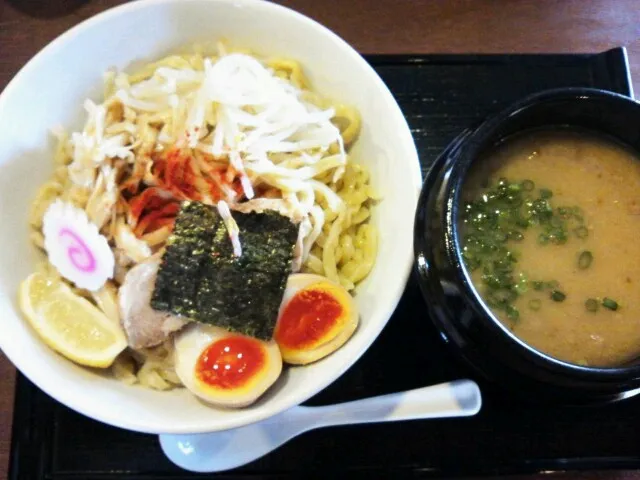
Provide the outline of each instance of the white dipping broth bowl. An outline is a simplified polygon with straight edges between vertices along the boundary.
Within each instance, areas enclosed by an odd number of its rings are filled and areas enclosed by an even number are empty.
[[[421,183],[419,161],[408,125],[391,93],[368,63],[343,40],[316,22],[289,9],[259,0],[142,0],[114,8],[85,21],[57,38],[27,63],[0,95],[0,214],[2,229],[0,236],[0,348],[24,375],[57,401],[96,420],[125,429],[150,433],[186,434],[224,430],[263,420],[301,403],[326,387],[356,362],[378,336],[394,310],[406,284],[412,262],[413,217]],[[276,384],[254,405],[240,410],[224,410],[204,405],[185,389],[163,392],[123,384],[104,373],[76,365],[47,348],[23,318],[16,302],[19,283],[34,271],[34,250],[28,238],[28,210],[38,188],[51,175],[54,144],[50,129],[60,124],[70,131],[82,128],[84,118],[83,103],[86,98],[101,102],[103,72],[111,68],[123,69],[185,50],[194,43],[211,42],[222,39],[232,46],[250,47],[257,55],[276,55],[299,60],[315,92],[356,106],[362,117],[362,132],[352,151],[352,160],[366,165],[383,200],[373,210],[372,221],[379,230],[379,248],[376,264],[368,278],[357,289],[356,298],[360,313],[360,326],[353,336],[340,350],[310,366],[286,368]]]

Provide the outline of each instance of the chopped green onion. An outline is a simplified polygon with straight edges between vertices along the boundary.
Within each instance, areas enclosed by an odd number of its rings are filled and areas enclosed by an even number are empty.
[[[538,281],[534,281],[533,283],[532,281],[533,288],[534,290],[539,291],[543,290],[544,286],[544,282]]]
[[[501,306],[508,305],[512,302],[517,298],[517,292],[505,289],[501,289],[490,292],[487,296],[487,299],[497,306]]]
[[[514,288],[517,293],[521,295],[522,294],[526,293],[528,290],[528,286],[526,281],[522,282],[520,282],[515,285]]]
[[[493,233],[493,236],[496,242],[500,243],[504,243],[509,237],[509,234],[498,231],[497,231]]]
[[[513,230],[507,234],[508,239],[518,242],[523,240],[524,238],[523,234],[517,231]]]
[[[560,228],[564,226],[564,222],[563,221],[560,217],[556,216],[550,220],[550,224],[551,226],[556,228]]]
[[[588,229],[584,226],[580,226],[574,229],[574,234],[579,238],[583,239],[588,237]]]
[[[508,205],[514,207],[518,207],[522,205],[523,201],[520,195],[509,195],[506,199]]]
[[[540,198],[544,199],[548,199],[552,197],[553,195],[552,191],[548,189],[541,189],[539,190],[540,194]]]
[[[493,267],[494,271],[498,271],[502,273],[508,273],[513,271],[513,266],[511,262],[506,258],[500,258],[502,259],[495,260],[493,263]]]
[[[586,238],[588,231],[583,223],[581,210],[577,207],[564,206],[555,208],[551,203],[553,193],[550,189],[540,188],[530,179],[513,182],[501,177],[497,182],[486,182],[479,198],[463,205],[463,224],[466,228],[462,252],[463,259],[470,270],[481,270],[481,279],[485,293],[484,298],[489,307],[501,309],[510,319],[517,320],[521,317],[519,311],[514,305],[514,301],[529,290],[548,291],[553,301],[562,302],[567,296],[559,289],[557,281],[530,281],[521,274],[517,275],[516,265],[520,252],[512,249],[513,244],[524,240],[528,229],[539,226],[530,233],[540,245],[561,245],[567,243],[572,233],[581,238]],[[579,268],[588,268],[593,260],[590,252],[579,252]],[[542,307],[542,299],[535,298],[528,301],[528,308],[533,311]]]
[[[551,242],[557,245],[561,245],[566,243],[567,241],[567,236],[564,230],[560,229],[554,229],[549,236]]]
[[[521,186],[524,191],[530,191],[534,190],[535,186],[535,184],[533,181],[526,179],[528,180],[524,180],[521,184]]]
[[[614,300],[611,299],[607,297],[605,297],[602,302],[603,307],[614,311],[618,309],[618,303]]]
[[[485,301],[488,306],[492,308],[497,308],[501,307],[501,305],[489,292],[484,298]]]
[[[586,300],[585,305],[586,309],[591,312],[595,312],[599,309],[599,305],[597,300],[593,298],[590,298]]]
[[[519,312],[517,308],[512,305],[508,305],[505,310],[507,315],[511,320],[516,321],[519,319]]]
[[[578,268],[584,270],[584,269],[588,269],[590,267],[593,260],[593,256],[591,252],[589,251],[584,251],[580,253],[578,260]]]
[[[466,264],[470,271],[474,271],[478,269],[481,265],[481,260],[471,257],[469,257],[464,254],[463,253],[463,257],[465,260]]]
[[[540,233],[538,237],[538,242],[540,245],[544,245],[548,244],[549,240],[549,236],[543,233]]]
[[[529,308],[534,311],[538,311],[540,309],[541,305],[541,301],[538,299],[533,299],[528,302],[528,304]]]
[[[553,210],[551,206],[547,200],[540,198],[542,199],[535,200],[532,207],[533,213],[537,215],[541,221],[545,221],[550,219],[553,214]]]
[[[565,207],[559,207],[557,208],[558,216],[559,214],[560,218],[567,219],[569,218],[571,214],[571,210],[569,208]]]
[[[490,288],[494,289],[498,289],[502,287],[502,282],[500,278],[496,275],[488,274],[486,274],[482,276],[482,281]]]

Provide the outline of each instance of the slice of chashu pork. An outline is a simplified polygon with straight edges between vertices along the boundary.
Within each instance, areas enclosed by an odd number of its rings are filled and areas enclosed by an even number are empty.
[[[182,328],[188,322],[181,317],[165,312],[154,310],[150,305],[151,297],[154,289],[156,278],[161,260],[152,258],[141,263],[132,268],[126,275],[123,283],[119,289],[118,300],[121,321],[128,339],[129,346],[135,349],[151,347],[159,344],[166,340],[172,333]]]

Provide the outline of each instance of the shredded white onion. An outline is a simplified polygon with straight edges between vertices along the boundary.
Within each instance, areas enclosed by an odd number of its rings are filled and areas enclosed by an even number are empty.
[[[213,156],[216,162],[227,162],[237,173],[246,202],[238,203],[238,195],[228,184],[220,184],[225,202],[217,206],[229,227],[236,255],[242,254],[238,237],[231,234],[233,227],[229,208],[239,211],[273,209],[297,222],[304,220],[311,223],[312,228],[305,227],[304,258],[320,234],[324,221],[324,214],[315,207],[317,197],[324,199],[330,210],[337,212],[345,207],[343,200],[317,177],[331,169],[333,183],[342,177],[347,160],[340,130],[331,122],[336,113],[333,108],[323,109],[309,101],[309,95],[252,56],[238,53],[227,54],[222,48],[217,59],[204,58],[203,68],[160,66],[142,80],[132,80],[124,73],[110,72],[108,76],[108,97],[100,106],[87,99],[84,106],[88,116],[84,129],[71,135],[72,159],[68,174],[75,185],[95,189],[101,167],[115,157],[135,163],[134,151],[141,145],[149,146],[147,151],[161,152],[174,147],[187,147]],[[267,199],[255,198],[255,188],[258,184],[262,190],[273,188],[282,191],[282,198]],[[108,118],[114,104],[122,105],[122,118]]]
[[[239,228],[232,216],[228,205],[225,201],[221,200],[217,204],[217,209],[224,222],[233,247],[234,256],[239,257],[242,255],[242,249],[239,236]]]

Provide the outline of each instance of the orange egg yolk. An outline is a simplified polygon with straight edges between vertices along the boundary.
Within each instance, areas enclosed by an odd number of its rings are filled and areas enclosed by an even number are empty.
[[[344,310],[342,305],[337,298],[324,289],[311,287],[301,290],[292,297],[285,307],[278,322],[275,334],[276,341],[280,346],[292,349],[304,349],[315,345],[327,335],[340,320]]]
[[[257,339],[241,336],[230,336],[211,343],[200,355],[196,364],[196,375],[199,380],[210,386],[223,389],[232,389],[242,387],[263,367],[266,361],[266,355],[264,347]]]

